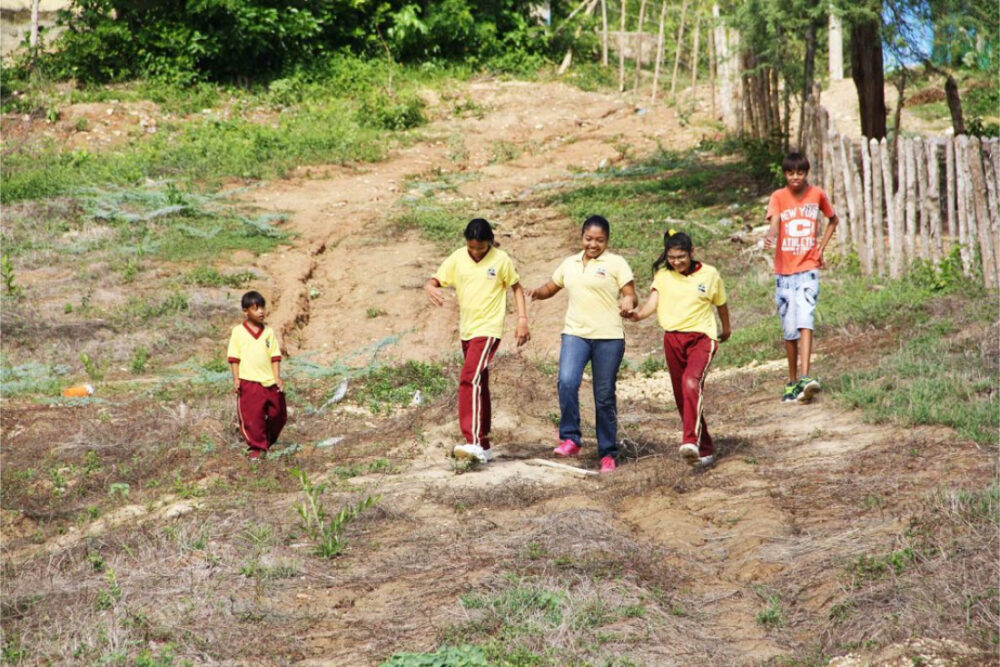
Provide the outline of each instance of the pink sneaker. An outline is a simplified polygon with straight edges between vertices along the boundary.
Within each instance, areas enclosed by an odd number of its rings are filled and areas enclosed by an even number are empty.
[[[568,457],[574,457],[578,455],[580,447],[571,440],[570,439],[566,439],[557,447],[552,451],[556,456],[565,458]]]
[[[601,474],[610,473],[614,471],[617,467],[614,458],[608,456],[601,459],[600,472]]]

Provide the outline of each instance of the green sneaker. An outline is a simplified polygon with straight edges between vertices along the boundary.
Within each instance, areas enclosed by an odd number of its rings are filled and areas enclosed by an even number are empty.
[[[821,385],[817,380],[807,376],[803,376],[798,383],[798,392],[795,400],[800,404],[805,404],[810,402],[821,389]]]
[[[780,403],[789,405],[795,403],[798,397],[800,389],[800,386],[798,382],[789,382],[785,384],[783,394]]]

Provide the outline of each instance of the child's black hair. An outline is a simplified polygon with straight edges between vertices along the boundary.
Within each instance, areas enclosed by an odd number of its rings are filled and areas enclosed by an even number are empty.
[[[808,173],[810,170],[810,164],[808,159],[803,154],[796,152],[791,152],[786,155],[782,162],[782,171],[787,172],[800,171]]]
[[[466,227],[464,233],[464,238],[468,241],[486,241],[492,245],[494,242],[494,235],[493,230],[490,224],[487,220],[481,218],[477,218],[470,221]]]
[[[241,307],[245,310],[255,306],[266,307],[266,302],[263,296],[258,291],[248,291],[242,296],[241,303]]]
[[[610,224],[603,216],[597,215],[592,215],[585,220],[581,228],[581,234],[585,233],[588,228],[593,227],[598,227],[603,231],[606,237],[610,238]]]
[[[687,252],[690,254],[693,250],[693,244],[691,239],[686,233],[669,230],[664,233],[664,249],[662,253],[653,264],[653,274],[654,276],[661,266],[669,270],[674,270],[672,266],[667,260],[667,252],[672,248],[678,248]]]

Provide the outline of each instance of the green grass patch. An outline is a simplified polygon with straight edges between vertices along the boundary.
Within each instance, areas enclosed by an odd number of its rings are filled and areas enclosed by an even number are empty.
[[[867,418],[876,423],[895,422],[906,424],[940,424],[952,427],[961,436],[982,444],[997,444],[1000,425],[996,369],[984,363],[978,345],[953,341],[946,337],[949,327],[939,328],[905,342],[895,351],[882,357],[876,366],[843,374],[834,386],[839,399],[848,406],[864,409]]]
[[[375,414],[390,412],[396,407],[434,398],[445,392],[452,384],[451,380],[444,374],[442,366],[432,363],[425,363],[417,361],[409,361],[401,365],[383,367],[371,371],[361,377],[362,387],[358,394],[358,402],[367,405]]]
[[[469,219],[468,208],[458,204],[443,205],[430,201],[407,202],[403,209],[395,218],[395,224],[400,230],[417,229],[424,238],[436,244],[443,249],[460,246],[464,242],[463,233]]]

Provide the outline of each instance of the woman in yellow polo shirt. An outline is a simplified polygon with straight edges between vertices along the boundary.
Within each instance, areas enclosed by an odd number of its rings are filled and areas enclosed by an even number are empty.
[[[682,420],[683,439],[679,449],[681,456],[694,466],[708,466],[715,462],[714,447],[703,416],[703,390],[708,368],[720,342],[725,341],[732,335],[725,288],[717,270],[711,266],[695,260],[693,244],[689,236],[671,229],[664,234],[664,251],[653,264],[654,278],[649,298],[642,308],[627,315],[632,321],[639,321],[656,312],[660,326],[664,329],[664,349],[676,404]],[[718,312],[723,329],[719,332],[713,306]]]
[[[569,299],[560,352],[558,390],[560,407],[559,444],[554,450],[556,457],[578,456],[581,442],[579,392],[584,368],[589,360],[592,367],[598,448],[602,474],[616,469],[617,448],[617,413],[615,389],[618,371],[623,358],[625,345],[622,315],[634,309],[637,304],[633,274],[625,258],[606,251],[610,234],[610,225],[604,217],[594,215],[583,223],[581,233],[582,251],[565,259],[544,286],[525,292],[532,300],[546,300],[566,287]]]

